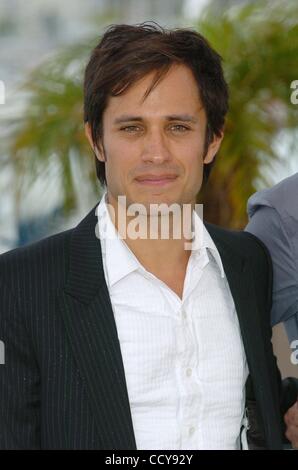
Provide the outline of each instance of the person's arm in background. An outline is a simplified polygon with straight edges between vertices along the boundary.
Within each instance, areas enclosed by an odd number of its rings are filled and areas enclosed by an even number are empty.
[[[296,233],[298,238],[298,228],[288,233],[286,225],[281,219],[280,215],[274,208],[262,205],[258,207],[253,214],[245,230],[258,237],[267,247],[271,255],[273,266],[273,300],[271,314],[271,324],[274,325],[283,321],[289,338],[290,343],[298,339],[298,261],[297,254],[291,239],[291,235]],[[297,432],[298,400],[295,406],[291,406],[294,398],[298,396],[298,379],[290,377],[282,381],[281,410],[287,429],[285,436],[288,440],[292,442],[293,447],[298,448]]]
[[[286,224],[281,218],[279,214],[274,208],[264,205],[257,207],[245,230],[257,236],[267,247],[271,255],[273,266],[273,300],[271,316],[271,322],[272,326],[284,322],[290,344],[293,340],[298,340],[298,253],[295,253],[295,247],[292,241],[292,237],[295,232],[292,227],[289,231]],[[298,244],[298,222],[297,225],[296,235]]]

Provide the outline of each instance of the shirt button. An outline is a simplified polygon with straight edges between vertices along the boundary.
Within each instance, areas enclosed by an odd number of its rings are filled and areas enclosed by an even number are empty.
[[[195,431],[195,427],[193,426],[189,428],[189,436],[192,436],[193,435]]]
[[[186,319],[187,318],[187,314],[186,314],[185,310],[182,310],[182,315],[183,319]]]
[[[186,370],[186,374],[189,378],[192,374],[192,370],[193,369],[189,368],[187,369]]]

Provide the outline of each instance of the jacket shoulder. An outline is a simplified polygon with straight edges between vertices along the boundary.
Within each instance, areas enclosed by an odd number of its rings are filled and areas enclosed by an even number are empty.
[[[248,232],[240,230],[232,230],[223,228],[213,224],[206,223],[206,227],[210,234],[214,240],[219,242],[234,251],[238,252],[239,255],[250,258],[253,257],[263,257],[267,259],[271,260],[269,252],[265,244],[258,238],[254,235]]]
[[[70,241],[73,229],[70,229],[40,240],[31,244],[11,250],[0,255],[0,282],[10,289],[12,292],[19,288],[29,286],[35,283],[43,280],[47,277],[55,284],[60,281],[65,274],[69,256]]]

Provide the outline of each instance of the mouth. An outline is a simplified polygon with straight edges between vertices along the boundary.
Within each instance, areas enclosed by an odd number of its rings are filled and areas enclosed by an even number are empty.
[[[172,183],[177,179],[177,175],[146,175],[136,178],[137,183],[142,185],[153,186],[162,186],[167,185]]]

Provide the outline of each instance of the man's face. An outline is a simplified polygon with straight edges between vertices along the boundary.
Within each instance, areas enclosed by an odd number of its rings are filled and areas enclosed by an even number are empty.
[[[183,65],[174,65],[144,101],[144,95],[151,83],[154,74],[150,73],[119,96],[110,98],[103,116],[103,145],[97,155],[98,160],[105,162],[108,197],[109,203],[116,205],[118,196],[126,196],[127,204],[142,203],[149,210],[149,204],[195,203],[196,196],[201,187],[203,174],[203,163],[211,163],[219,147],[222,138],[214,138],[204,158],[204,147],[207,121],[205,112],[199,94],[197,84],[190,69]],[[86,124],[86,134],[93,148],[89,125]]]

